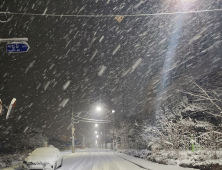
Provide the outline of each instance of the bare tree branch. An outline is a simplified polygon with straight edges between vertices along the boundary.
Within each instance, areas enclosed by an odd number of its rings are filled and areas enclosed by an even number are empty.
[[[212,104],[214,104],[221,112],[222,110],[210,97],[206,91],[202,88],[193,80],[194,84],[200,89],[201,89],[201,91],[205,94]]]
[[[203,98],[207,100],[209,100],[209,98],[199,95],[188,92],[182,91],[183,90],[178,90],[178,91],[186,94],[190,94],[190,95],[198,97]],[[212,99],[210,100],[221,101],[217,99],[216,99]]]
[[[219,96],[216,92],[215,90],[212,90],[217,97],[218,97],[219,101],[221,101],[220,97]]]

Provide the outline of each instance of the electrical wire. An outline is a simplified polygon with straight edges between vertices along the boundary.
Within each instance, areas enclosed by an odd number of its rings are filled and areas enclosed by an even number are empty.
[[[65,14],[66,15],[60,14],[48,14],[42,13],[44,14],[36,13],[27,13],[11,12],[4,12],[6,11],[0,12],[0,13],[14,15],[25,15],[38,16],[42,16],[59,17],[114,17],[118,16],[131,17],[137,17],[150,16],[167,15],[184,14],[192,13],[196,13],[211,12],[222,11],[222,9],[210,9],[206,10],[202,10],[192,11],[176,12],[170,12],[156,13],[140,14],[135,14],[127,15],[121,14],[117,15],[111,14],[113,15],[75,15],[69,14],[71,15]]]
[[[107,120],[101,120],[93,119],[83,118],[79,116],[73,116],[75,117],[86,120],[91,121],[106,121],[107,123]]]
[[[95,123],[99,124],[106,123],[110,123],[110,121],[102,122],[91,121],[83,120],[78,120],[78,121],[91,123]]]

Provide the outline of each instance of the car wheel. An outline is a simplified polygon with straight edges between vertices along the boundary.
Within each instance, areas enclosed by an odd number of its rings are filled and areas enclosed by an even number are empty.
[[[56,161],[54,168],[54,170],[58,169],[57,168],[57,163]]]
[[[62,167],[63,162],[63,158],[61,161],[61,163],[60,167]]]

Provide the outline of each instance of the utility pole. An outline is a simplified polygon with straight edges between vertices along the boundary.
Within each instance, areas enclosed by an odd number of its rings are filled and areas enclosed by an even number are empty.
[[[73,108],[72,110],[72,117],[71,122],[72,120],[71,124],[72,122],[72,153],[75,153],[75,141],[74,143],[75,139],[75,137],[74,139],[75,135],[74,131],[75,133],[74,122],[74,117]]]
[[[83,134],[83,149],[85,149],[85,138]]]
[[[114,113],[113,116],[113,152],[115,152],[114,149]]]
[[[115,140],[114,137],[115,139],[114,134],[114,116],[115,110],[112,110],[113,118],[113,152],[115,152],[114,147],[114,142]]]
[[[106,140],[105,131],[105,127],[104,129],[104,149],[106,149]],[[105,126],[105,125],[104,124],[104,126]]]

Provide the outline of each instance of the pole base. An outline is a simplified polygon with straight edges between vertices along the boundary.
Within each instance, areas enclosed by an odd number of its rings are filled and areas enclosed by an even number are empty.
[[[72,147],[72,153],[75,153],[75,147],[76,146]]]

